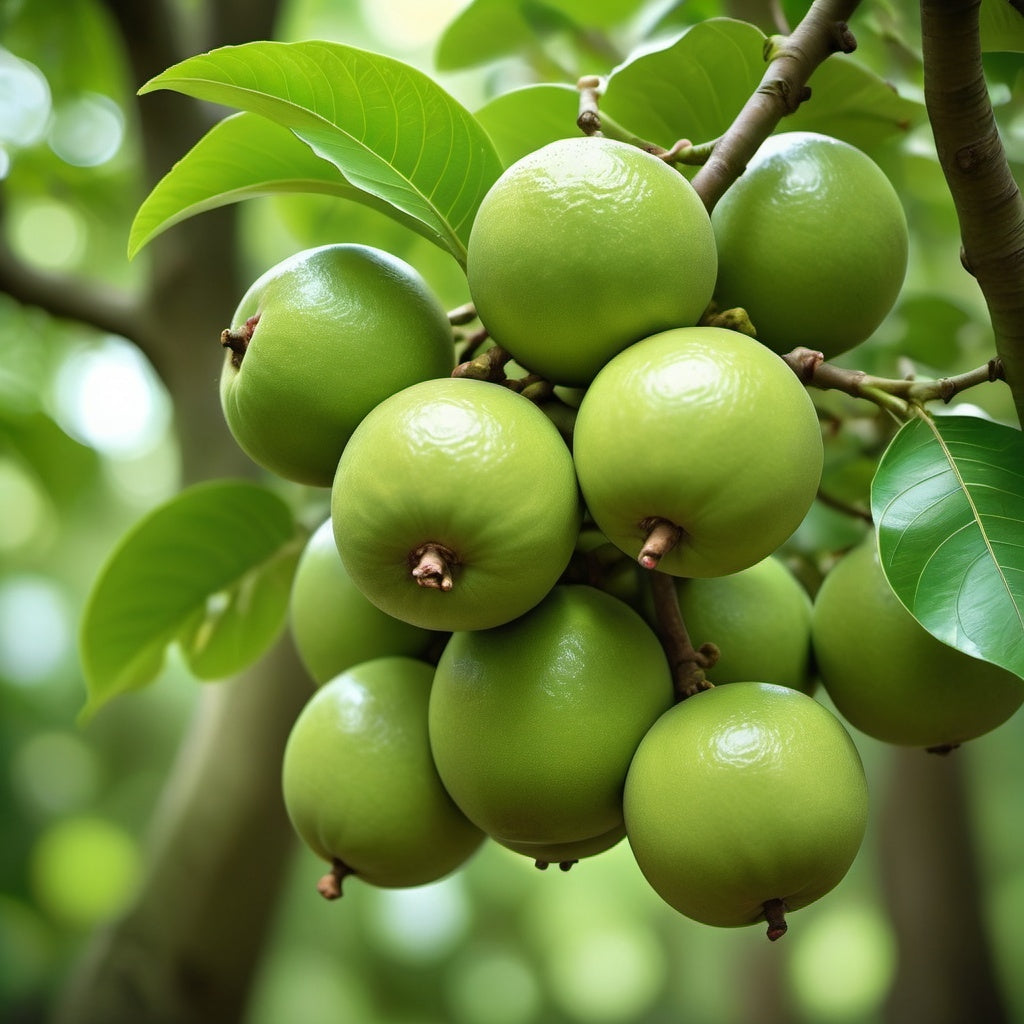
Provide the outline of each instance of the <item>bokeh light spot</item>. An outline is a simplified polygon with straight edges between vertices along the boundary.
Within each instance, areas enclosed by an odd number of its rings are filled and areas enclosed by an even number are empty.
[[[51,105],[49,86],[44,75],[35,65],[23,60],[0,46],[0,141],[23,147],[31,146],[45,135]]]
[[[33,811],[58,816],[85,806],[97,795],[99,771],[95,754],[83,740],[72,734],[60,732],[42,732],[31,736],[16,749],[11,764],[11,786],[23,802]]]
[[[50,128],[49,143],[55,154],[71,165],[83,167],[98,166],[108,161],[119,151],[124,135],[124,119],[119,107],[110,98],[97,94],[87,93],[61,105],[56,111]]]
[[[71,648],[70,614],[64,594],[52,580],[41,576],[22,575],[9,577],[0,584],[0,673],[14,683],[32,685],[46,680],[65,663]]]
[[[411,962],[437,961],[447,956],[464,935],[469,925],[469,909],[462,879],[457,875],[452,875],[434,884],[405,889],[382,889],[377,892],[373,922],[376,941],[390,954]]]
[[[534,1019],[541,1004],[541,993],[539,983],[527,964],[519,957],[509,952],[498,950],[474,951],[463,962],[453,977],[450,997],[456,1020],[461,1024],[523,1024]]]
[[[45,269],[73,269],[80,261],[86,245],[86,230],[81,217],[65,204],[57,200],[48,198],[27,202],[12,211],[12,240],[17,250],[30,262]]]

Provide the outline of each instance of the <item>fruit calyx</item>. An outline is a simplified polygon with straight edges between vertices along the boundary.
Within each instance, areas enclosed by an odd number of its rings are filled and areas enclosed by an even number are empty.
[[[640,527],[645,533],[645,540],[636,560],[645,569],[655,569],[663,557],[667,554],[678,544],[684,533],[682,528],[668,520],[658,517],[647,517],[639,523]]]
[[[324,899],[331,900],[339,899],[343,895],[342,886],[344,878],[356,872],[339,859],[335,857],[330,871],[321,877],[317,884],[317,890]]]
[[[769,940],[774,942],[785,934],[788,929],[788,925],[785,919],[785,915],[787,908],[784,899],[774,898],[766,901],[763,906],[764,916],[768,926],[766,934]]]
[[[559,868],[563,872],[569,871],[574,865],[578,863],[578,860],[564,860],[557,863]],[[535,867],[539,870],[543,871],[547,870],[551,862],[539,859],[535,861]]]
[[[240,328],[234,329],[229,328],[222,331],[220,339],[222,346],[230,350],[232,354],[231,359],[232,364],[236,369],[240,367],[249,343],[260,318],[260,314],[258,313],[248,318]]]
[[[434,542],[425,542],[410,553],[409,560],[411,575],[418,585],[425,588],[436,589],[446,592],[451,591],[454,585],[453,571],[460,563],[454,551],[444,545]]]

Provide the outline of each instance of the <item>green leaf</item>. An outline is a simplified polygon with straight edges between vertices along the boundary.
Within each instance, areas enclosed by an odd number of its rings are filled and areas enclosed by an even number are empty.
[[[488,138],[471,114],[428,76],[398,60],[337,43],[313,40],[291,43],[260,41],[225,47],[187,59],[150,80],[139,92],[167,89],[257,114],[289,129],[319,156],[335,165],[349,184],[397,211],[401,218],[418,222],[426,235],[464,264],[466,242],[479,201],[503,168]]]
[[[1024,52],[1024,15],[1019,7],[1007,0],[982,0],[979,15],[979,25],[982,50],[990,52]]]
[[[247,199],[281,194],[318,193],[358,202],[388,214],[428,238],[432,234],[422,222],[348,182],[335,165],[318,156],[290,130],[257,115],[242,112],[229,117],[217,124],[163,177],[139,208],[131,229],[128,249],[130,258],[155,237],[180,221],[214,208]]]
[[[918,418],[902,427],[881,459],[872,485],[871,502],[883,569],[897,596],[925,628],[942,641],[973,656],[992,662],[1024,678],[1024,436],[1020,431],[985,419],[966,416],[939,416],[935,420]]]
[[[160,672],[168,646],[182,639],[188,658],[202,678],[217,678],[237,672],[260,657],[277,637],[287,618],[287,589],[283,583],[297,559],[304,537],[288,506],[270,490],[252,483],[227,480],[194,485],[147,514],[123,537],[99,573],[85,606],[79,646],[88,699],[82,715],[88,717],[113,697],[148,685]]]
[[[577,89],[569,85],[541,84],[518,88],[499,95],[476,111],[476,118],[488,133],[505,166],[546,144],[557,140],[579,136],[581,132],[577,125],[579,94]]]
[[[727,129],[760,83],[766,68],[762,54],[766,36],[750,23],[717,17],[693,26],[672,42],[623,64],[610,75],[601,109],[634,133],[667,148],[682,137],[700,143],[715,139]],[[827,60],[815,72],[811,81],[812,96],[795,114],[783,119],[776,131],[818,130],[864,148],[878,143],[923,118],[923,105],[899,96],[887,82],[864,67],[838,55]]]

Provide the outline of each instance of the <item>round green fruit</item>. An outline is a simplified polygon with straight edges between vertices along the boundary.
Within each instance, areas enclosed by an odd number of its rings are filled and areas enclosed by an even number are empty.
[[[730,575],[706,579],[676,580],[676,586],[682,616],[695,646],[711,641],[719,648],[719,658],[706,674],[712,683],[718,685],[753,679],[787,686],[810,693],[817,682],[811,664],[811,600],[809,594],[789,569],[776,556],[770,556],[749,568]]]
[[[617,546],[647,568],[656,566],[671,575],[703,578],[741,571],[773,553],[795,530],[813,503],[822,470],[823,446],[815,407],[802,384],[782,358],[747,336],[721,328],[693,327],[667,331],[636,343],[612,359],[597,376],[581,401],[574,432],[574,461],[586,506],[599,528]]]
[[[946,751],[992,730],[1012,716],[1024,702],[1024,682],[1009,671],[973,657],[941,642],[921,626],[895,595],[882,571],[873,533],[845,554],[828,572],[816,596],[812,616],[812,639],[820,680],[842,717],[862,733],[892,744]]]
[[[638,865],[653,889],[681,914],[704,924],[722,927],[744,926],[767,920],[773,940],[785,931],[784,913],[804,907],[832,890],[846,874],[860,847],[866,827],[868,804],[867,784],[859,753],[839,719],[810,696],[791,688],[746,681],[702,691],[669,709],[652,727],[640,743],[626,778],[624,809],[628,839]]]
[[[633,752],[648,728],[673,702],[672,678],[659,640],[637,612],[602,591],[583,585],[559,585],[530,613],[497,629],[452,635],[439,661],[428,714],[431,746],[439,775],[458,806],[474,824],[504,845],[545,847],[547,853],[608,836],[622,824],[622,787]]]
[[[419,383],[382,402],[360,423],[340,460],[332,493],[332,518],[336,543],[349,576],[373,604],[399,619],[434,631],[487,629],[517,617],[536,605],[554,586],[572,555],[582,516],[571,454],[552,422],[529,399],[499,385],[466,378],[446,378]]]
[[[433,674],[432,666],[411,658],[387,657],[359,664],[317,689],[295,721],[284,751],[282,778],[284,802],[293,827],[310,849],[333,867],[321,884],[321,892],[329,898],[339,896],[341,878],[351,874],[380,887],[409,887],[436,881],[464,863],[483,841],[483,835],[465,819],[446,792],[431,760],[427,725],[428,703]]]
[[[802,345],[835,357],[867,339],[891,310],[903,285],[908,259],[908,229],[901,201],[885,173],[864,153],[846,142],[811,132],[789,132],[770,137],[713,210],[712,221],[720,261],[714,299],[721,308],[743,307],[751,318],[759,340],[781,354]]]
[[[498,841],[499,845],[533,860],[538,868],[545,869],[552,864],[557,864],[563,870],[567,870],[580,860],[603,853],[617,845],[626,835],[624,823],[621,823],[607,832],[589,839],[565,843],[543,844],[519,843],[512,841]]]
[[[417,657],[424,654],[434,637],[433,633],[391,617],[369,602],[348,576],[337,549],[329,518],[312,533],[300,557],[292,583],[289,605],[289,618],[292,635],[300,658],[313,680],[320,686],[352,666],[375,658],[392,655]]]
[[[222,338],[226,351],[220,382],[220,398],[227,425],[238,444],[255,463],[286,479],[315,486],[330,486],[341,453],[354,427],[379,401],[414,382],[449,375],[455,362],[451,329],[444,311],[417,271],[389,253],[361,245],[335,244],[304,250],[270,268],[247,290]]]
[[[467,253],[468,284],[477,312],[493,338],[529,370],[561,385],[586,385],[609,358],[629,344],[662,329],[696,324],[710,301],[716,277],[717,259],[710,219],[698,195],[682,175],[660,159],[634,146],[601,137],[582,137],[551,142],[508,167],[483,199],[471,230]]]

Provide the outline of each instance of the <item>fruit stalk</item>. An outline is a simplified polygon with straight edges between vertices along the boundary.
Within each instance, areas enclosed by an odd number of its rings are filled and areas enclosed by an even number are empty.
[[[785,920],[786,906],[785,901],[781,899],[772,899],[765,902],[764,907],[764,916],[768,926],[766,934],[769,940],[774,942],[784,935],[788,929],[788,925]]]
[[[674,578],[660,571],[651,571],[649,579],[658,632],[671,668],[677,701],[682,700],[702,690],[709,689],[714,685],[705,677],[705,669],[711,668],[718,659],[718,649],[712,642],[705,643],[698,649],[694,648],[680,609]]]
[[[325,900],[335,900],[341,898],[343,891],[342,885],[344,878],[356,873],[340,860],[335,857],[330,871],[321,877],[317,885],[317,890]]]

